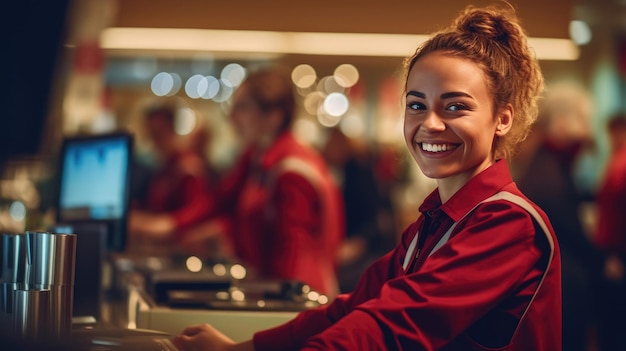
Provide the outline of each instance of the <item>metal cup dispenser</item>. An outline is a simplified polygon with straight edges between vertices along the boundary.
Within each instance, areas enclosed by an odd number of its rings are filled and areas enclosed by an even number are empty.
[[[69,335],[71,331],[73,300],[76,242],[76,234],[60,234],[44,232],[27,232],[22,234],[2,234],[2,288],[0,296],[0,322],[4,328],[13,331],[16,335],[29,338],[62,338]]]

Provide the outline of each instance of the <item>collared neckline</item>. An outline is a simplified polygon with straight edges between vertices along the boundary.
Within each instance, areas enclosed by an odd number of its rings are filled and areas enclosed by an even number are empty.
[[[442,206],[438,187],[428,195],[418,210],[422,213],[435,211],[439,209],[446,213],[453,221],[458,221],[468,212],[479,203],[483,200],[493,195],[499,191],[505,186],[513,182],[506,160],[502,159],[497,161],[492,165],[475,176],[459,189],[446,203]]]
[[[288,131],[286,131],[279,134],[271,145],[265,151],[262,156],[260,161],[260,165],[263,169],[267,169],[271,167],[283,157],[285,153],[289,152],[293,149],[293,145],[297,143],[292,133]]]

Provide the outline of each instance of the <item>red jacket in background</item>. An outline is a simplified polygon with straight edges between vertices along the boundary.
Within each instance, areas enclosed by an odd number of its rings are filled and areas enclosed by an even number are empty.
[[[333,296],[338,292],[336,272],[336,252],[345,232],[345,216],[341,194],[334,183],[323,158],[314,150],[299,143],[290,132],[285,132],[278,137],[260,159],[252,159],[252,150],[246,151],[229,174],[220,182],[217,204],[219,214],[227,216],[235,255],[262,278],[273,279],[299,280],[309,285],[316,291]]]
[[[437,189],[426,199],[420,209],[423,215],[404,231],[400,245],[369,267],[352,293],[338,296],[330,305],[300,313],[295,319],[281,326],[255,334],[254,343],[256,351],[271,350],[475,350],[556,351],[562,350],[560,259],[556,237],[543,211],[531,204],[547,225],[549,233],[544,233],[528,211],[507,200],[482,201],[503,190],[525,199],[512,181],[506,162],[501,160],[471,180],[445,204],[441,204]],[[426,235],[419,258],[413,260],[405,271],[402,265],[417,229]],[[456,221],[460,221],[444,245],[429,255],[442,236]]]
[[[615,253],[621,255],[626,255],[626,147],[623,147],[612,155],[608,164],[602,181],[597,194],[597,232],[595,236],[595,242],[598,247],[610,253]]]
[[[181,235],[181,230],[203,221],[213,204],[213,195],[209,184],[210,179],[204,166],[204,162],[199,155],[189,151],[181,151],[170,156],[165,163],[150,181],[146,197],[140,208],[155,213],[167,213],[174,217],[176,227],[174,232],[176,236]]]

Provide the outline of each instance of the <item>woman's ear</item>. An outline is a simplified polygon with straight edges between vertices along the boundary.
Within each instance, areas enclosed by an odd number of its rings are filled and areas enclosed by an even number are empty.
[[[495,134],[498,136],[503,136],[508,133],[512,126],[514,112],[511,104],[509,104],[499,111]]]

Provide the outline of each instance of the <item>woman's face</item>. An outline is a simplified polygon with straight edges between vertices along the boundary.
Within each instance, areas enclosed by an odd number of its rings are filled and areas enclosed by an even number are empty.
[[[436,52],[422,57],[415,63],[408,76],[406,90],[406,105],[404,123],[404,134],[408,149],[424,174],[431,178],[442,179],[451,178],[463,185],[471,178],[494,163],[492,147],[499,121],[494,116],[492,98],[483,71],[474,63],[468,60]]]
[[[233,96],[233,102],[230,114],[230,118],[235,130],[241,141],[245,146],[258,145],[268,134],[268,121],[264,113],[260,108],[257,102],[250,95],[246,86],[242,84],[235,92]]]

